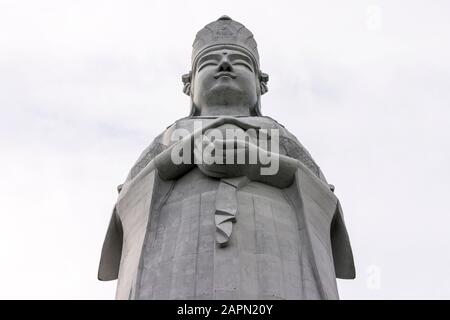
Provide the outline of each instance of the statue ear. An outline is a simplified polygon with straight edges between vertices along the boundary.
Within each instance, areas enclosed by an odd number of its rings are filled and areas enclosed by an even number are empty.
[[[267,83],[269,81],[269,77],[268,74],[261,72],[259,77],[260,83],[261,95],[265,94],[268,90]]]
[[[183,88],[183,92],[187,95],[190,96],[191,92],[191,77],[192,73],[191,71],[187,74],[182,75]]]

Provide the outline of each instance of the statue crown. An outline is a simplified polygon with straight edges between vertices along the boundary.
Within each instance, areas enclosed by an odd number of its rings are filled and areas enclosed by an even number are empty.
[[[223,15],[217,20],[210,23],[198,32],[193,44],[192,59],[192,65],[194,66],[200,54],[216,46],[225,45],[236,47],[246,52],[252,59],[256,67],[259,69],[259,56],[257,48],[257,44],[252,33],[245,26],[238,22],[231,19],[229,16]]]

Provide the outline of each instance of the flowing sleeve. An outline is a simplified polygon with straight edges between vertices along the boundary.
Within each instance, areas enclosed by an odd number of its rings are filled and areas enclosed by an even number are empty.
[[[117,213],[116,207],[114,207],[102,249],[101,256],[98,273],[98,279],[102,281],[108,281],[117,279],[118,275],[121,257],[123,236],[123,231],[121,222],[119,217]]]
[[[117,202],[114,207],[104,241],[102,249],[98,273],[98,279],[102,281],[108,281],[118,279],[119,271],[121,260],[124,234],[123,225],[119,214],[118,213]],[[124,184],[118,186],[119,195],[123,185],[130,181],[157,155],[166,149],[167,147],[162,140],[164,133],[154,139],[150,145],[143,151],[131,169],[126,179]]]
[[[335,267],[336,277],[342,279],[354,279],[356,274],[355,269],[353,255],[349,238],[346,227],[344,221],[342,210],[341,206],[339,201],[338,201],[331,225],[330,231],[332,250],[334,265]]]

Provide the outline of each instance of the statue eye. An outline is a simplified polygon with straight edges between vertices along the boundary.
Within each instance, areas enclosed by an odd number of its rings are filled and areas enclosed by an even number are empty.
[[[233,65],[236,66],[243,66],[253,72],[253,69],[250,64],[243,60],[235,60],[234,62],[233,60]]]
[[[198,67],[197,72],[208,66],[217,66],[218,64],[218,62],[214,60],[209,60],[202,62]]]

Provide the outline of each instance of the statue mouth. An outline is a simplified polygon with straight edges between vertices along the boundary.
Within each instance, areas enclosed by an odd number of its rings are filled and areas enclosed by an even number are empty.
[[[236,75],[234,73],[230,72],[219,72],[214,75],[215,80],[216,79],[220,79],[218,78],[227,77],[233,79],[237,78],[236,77]]]

